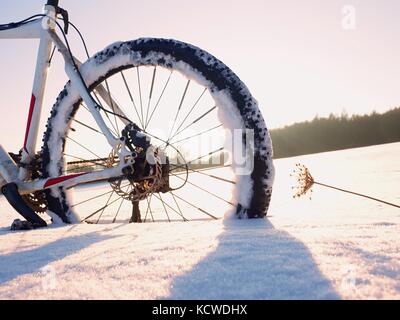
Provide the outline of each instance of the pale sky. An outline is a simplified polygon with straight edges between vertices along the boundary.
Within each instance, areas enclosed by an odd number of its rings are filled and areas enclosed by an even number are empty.
[[[325,116],[332,112],[338,114],[345,110],[349,113],[368,113],[374,110],[381,112],[400,105],[400,0],[345,1],[289,0],[272,1],[264,0],[204,0],[200,1],[180,0],[147,0],[143,1],[127,0],[61,0],[59,5],[69,11],[71,21],[78,26],[85,37],[91,53],[95,53],[114,41],[134,39],[145,36],[173,38],[194,44],[210,52],[234,70],[245,83],[258,101],[268,126],[273,128],[312,118],[316,115]],[[0,48],[0,122],[1,142],[8,151],[18,151],[22,146],[31,91],[37,44],[36,40],[1,40]],[[0,23],[17,21],[40,12],[46,0],[0,0]],[[62,68],[60,57],[56,57],[49,75],[42,121],[44,124],[56,97],[66,81]],[[355,28],[350,30],[343,28],[343,8],[346,4],[355,7]],[[70,36],[73,51],[80,59],[84,59],[82,47],[71,29]]]

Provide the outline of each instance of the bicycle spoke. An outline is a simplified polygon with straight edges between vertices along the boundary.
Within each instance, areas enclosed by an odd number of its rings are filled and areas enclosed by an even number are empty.
[[[116,213],[112,222],[113,223],[115,223],[116,220],[121,208],[123,203],[125,199],[121,197],[121,202]],[[132,185],[130,183],[129,186],[128,184],[125,192],[127,192],[127,191],[129,188],[130,186],[132,189]],[[122,186],[121,188],[123,188]]]
[[[110,123],[112,128],[108,127],[112,132],[112,133],[116,135],[115,128],[113,124],[108,116],[108,115],[105,111],[105,114]],[[88,107],[82,103],[80,103],[81,108],[82,106],[92,117],[92,115]],[[97,96],[93,91],[94,97],[95,95],[95,100],[97,100],[97,103],[101,106],[102,106]],[[74,118],[73,120],[77,122],[79,122]],[[103,133],[99,131],[99,133],[102,133],[104,135]],[[93,129],[97,131],[99,130]]]
[[[140,102],[141,114],[141,123],[143,128],[144,123],[143,110],[143,105],[142,98],[141,85],[140,78],[139,67],[135,67],[137,68],[137,78],[139,93]]]
[[[117,121],[117,117],[115,113],[114,105],[113,100],[111,96],[110,88],[109,87],[108,82],[106,79],[105,82],[109,98],[111,106],[111,108],[114,114],[114,119],[116,127],[118,133],[120,132],[119,129]]]
[[[216,106],[214,106],[208,110],[203,114],[199,117],[197,118],[185,127],[171,137],[170,138],[169,140],[171,140],[176,136],[180,134],[187,129],[196,123],[210,113],[218,107]]]
[[[201,208],[200,208],[193,204],[181,197],[177,195],[175,195],[177,198],[186,203],[195,208],[201,212],[207,215],[216,220],[218,219],[218,218],[211,214]]]
[[[204,171],[214,170],[228,167],[232,166],[232,164],[227,164],[229,165],[217,166],[213,167],[209,167],[201,169],[191,170],[194,171],[196,173],[198,173]],[[176,172],[178,173],[174,173],[174,175],[182,175],[187,173],[185,172]]]
[[[111,126],[112,127],[109,127],[116,136],[118,136],[118,132],[115,127],[110,118],[108,114],[109,113],[102,110],[105,109],[103,105],[101,103],[99,98],[95,92],[96,91],[93,91],[93,95],[94,95],[97,102],[102,108],[104,108],[99,111],[103,111]],[[90,110],[86,107],[85,107],[89,112],[91,114]],[[82,103],[81,105],[83,105]]]
[[[80,107],[81,106],[85,109],[90,113],[90,111],[87,106],[82,103],[80,103]],[[96,97],[97,97],[97,96],[96,95]]]
[[[111,190],[109,191],[96,196],[90,198],[82,201],[73,205],[71,205],[71,208],[75,207],[79,205],[90,201],[98,198],[108,194],[114,191],[115,190]],[[127,186],[131,184],[129,182],[127,185],[120,187],[123,188]]]
[[[173,192],[171,190],[170,193],[171,194],[178,209],[180,213],[180,214],[184,220],[184,221],[188,221],[184,216],[177,201],[175,196]]]
[[[171,71],[167,80],[159,97],[156,104],[151,113],[149,119],[145,125],[144,127],[145,131],[149,125],[152,118],[154,114],[154,113],[159,105],[159,104],[170,81],[173,71]]]
[[[201,171],[197,171],[190,168],[189,169],[190,171],[204,175],[208,176],[209,177],[213,178],[220,181],[226,182],[232,184],[236,185],[236,182],[220,177],[213,175],[205,173]]]
[[[173,142],[169,142],[171,145],[176,144],[196,137],[202,135],[211,131],[219,128],[223,126],[222,124],[216,126],[201,132],[191,136],[184,138],[181,139]]]
[[[195,161],[199,160],[208,156],[208,157],[216,153],[224,150],[224,147],[220,147],[219,149],[212,151],[207,154],[203,155],[188,162],[187,161],[185,165],[179,165],[175,167],[175,168],[170,171],[172,172],[174,170],[181,168],[186,168],[187,165],[193,163]],[[174,166],[176,165],[171,164]]]
[[[86,217],[79,222],[83,222],[95,215],[102,210],[104,210],[102,209],[106,207],[103,207],[99,209],[94,212]]]
[[[166,208],[165,203],[162,198],[160,193],[158,193],[160,201],[161,201],[165,212],[168,220],[169,223],[170,221],[170,219]]]
[[[187,182],[188,183],[201,190],[207,193],[224,202],[231,205],[231,206],[235,206],[234,204],[213,193],[195,184],[187,180],[173,174],[172,175],[182,180]]]
[[[148,101],[146,112],[146,117],[144,123],[146,124],[148,120],[149,111],[151,103],[153,92],[154,85],[156,73],[156,67],[154,67],[152,78]]]
[[[72,141],[86,150],[99,159],[101,159],[101,157],[96,154],[86,147],[81,144],[75,140],[71,138],[68,135],[66,138]]]
[[[110,203],[107,205],[100,208],[86,217],[79,222],[83,222],[92,217],[103,210],[107,207],[120,200],[119,196],[118,198],[114,200]]]
[[[83,204],[95,199],[111,193],[114,191],[112,190],[107,192],[106,192],[96,196],[90,198],[75,204],[71,206],[71,208],[75,207],[81,204]]]
[[[204,94],[207,90],[207,88],[204,88],[204,89],[199,97],[194,104],[190,109],[178,127],[175,132],[173,136],[176,134],[183,125],[189,116],[195,108],[197,105],[199,101],[200,101]]]
[[[107,201],[105,207],[104,205],[103,209],[100,214],[97,220],[96,224],[98,224],[99,221],[104,212],[105,208],[107,208],[109,205],[109,201],[110,201],[113,194],[114,194],[114,189],[113,191],[110,195]]]
[[[122,71],[120,71],[120,73],[121,75],[126,88],[129,96],[132,103],[137,116],[140,122],[141,121],[138,110],[132,95],[131,90],[130,90],[125,77]],[[141,123],[142,127],[143,129],[143,124]]]
[[[215,179],[221,181],[226,182],[232,184],[236,184],[236,182],[224,178],[209,174],[202,172],[206,170],[207,169],[198,169],[200,170],[191,169],[190,167],[186,168],[194,173],[198,173]],[[187,174],[185,173],[175,173],[175,175],[183,174]],[[213,169],[218,169],[216,168],[206,168],[210,170]]]
[[[189,220],[185,218],[181,212],[179,212],[171,206],[166,202],[164,200],[164,204],[169,208],[179,215],[180,216],[182,217],[183,221],[187,221]],[[161,201],[162,201],[155,193],[154,195],[155,197]],[[171,192],[170,192],[171,194],[173,193]],[[179,206],[178,207],[179,209]]]
[[[170,138],[174,128],[176,122],[182,106],[187,93],[188,88],[190,84],[191,80],[188,80],[185,87],[182,97],[178,106],[178,108],[175,115],[174,121],[171,128],[167,142],[169,142]]]
[[[153,194],[151,194],[150,197],[146,197],[147,204],[148,204],[146,212],[144,221],[146,221],[148,212],[150,212],[151,218],[152,218],[152,222],[156,221],[154,219],[154,218],[151,208],[150,204],[151,202],[151,198]]]
[[[125,199],[123,198],[121,198],[121,202],[115,215],[113,219],[112,223],[115,223],[117,217],[119,213],[123,203]]]
[[[75,118],[72,120],[79,124],[89,129],[102,135],[104,135],[104,133],[84,123],[78,120],[76,120]]]

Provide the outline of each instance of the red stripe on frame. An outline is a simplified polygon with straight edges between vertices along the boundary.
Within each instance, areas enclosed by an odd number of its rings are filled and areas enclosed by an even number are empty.
[[[78,173],[80,174],[75,174],[64,176],[59,177],[50,179],[48,179],[44,185],[44,188],[46,188],[52,185],[68,180],[85,174],[87,173]]]
[[[36,99],[36,98],[32,93],[31,98],[29,112],[28,117],[25,136],[24,143],[24,147],[23,145],[24,150],[28,153],[26,146],[27,144],[28,136],[31,124],[33,113],[34,108]]]

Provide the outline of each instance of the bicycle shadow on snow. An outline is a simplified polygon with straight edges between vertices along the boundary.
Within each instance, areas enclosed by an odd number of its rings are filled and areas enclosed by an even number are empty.
[[[286,232],[275,229],[271,222],[265,219],[245,220],[226,219],[224,223],[224,231],[219,237],[219,243],[217,249],[195,266],[187,273],[178,277],[173,281],[170,294],[166,299],[321,299],[340,299],[327,278],[321,273],[306,246]]]
[[[41,245],[35,248],[23,251],[13,252],[8,254],[0,255],[0,286],[20,276],[28,274],[36,274],[40,277],[41,269],[51,263],[57,261],[74,254],[87,247],[95,243],[103,241],[112,238],[113,236],[102,235],[95,232],[92,233],[68,237],[63,237],[44,245]]]

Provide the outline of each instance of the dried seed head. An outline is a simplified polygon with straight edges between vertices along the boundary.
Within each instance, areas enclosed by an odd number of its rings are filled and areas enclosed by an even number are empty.
[[[297,181],[297,185],[293,187],[294,193],[293,197],[298,198],[302,196],[307,194],[310,190],[311,193],[313,191],[311,189],[314,183],[314,180],[307,167],[302,164],[298,163],[297,162],[294,172],[291,176],[295,177]]]

